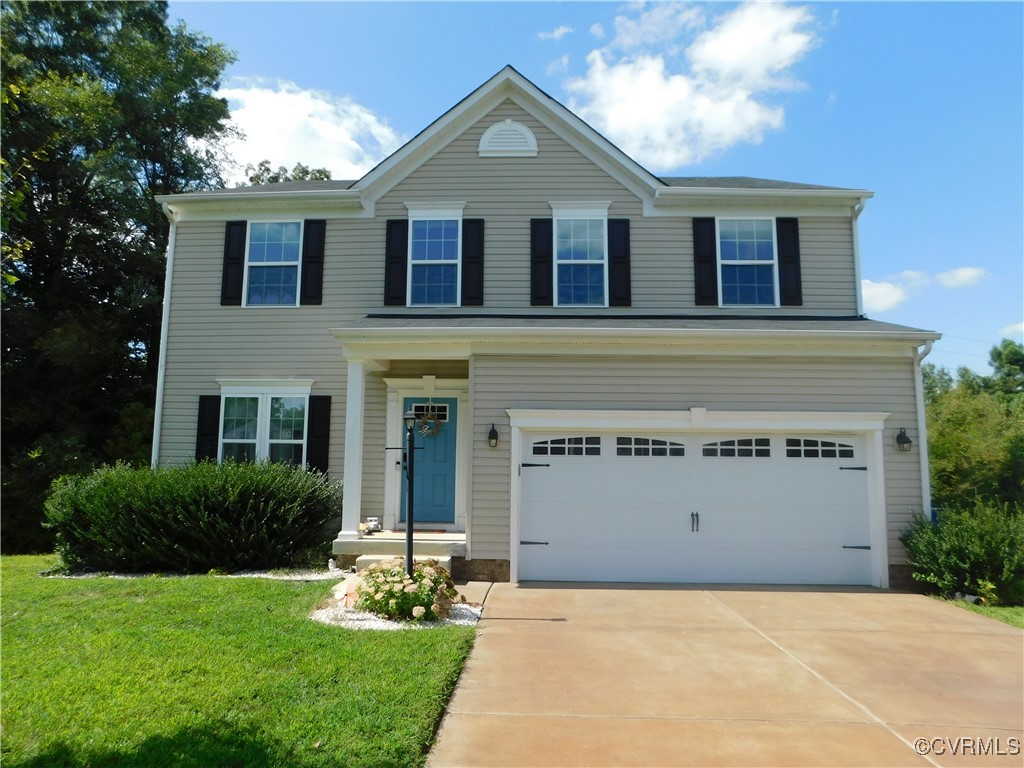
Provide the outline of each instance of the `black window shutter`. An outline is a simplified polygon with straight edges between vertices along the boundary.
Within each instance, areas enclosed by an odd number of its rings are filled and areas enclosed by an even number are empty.
[[[461,302],[462,306],[483,306],[484,302],[484,219],[464,219],[462,223],[462,273]]]
[[[553,306],[553,220],[549,218],[541,219],[531,219],[531,306]]]
[[[800,261],[799,234],[798,218],[778,218],[776,222],[777,238],[780,305],[785,306],[802,306],[802,287]]]
[[[223,265],[221,305],[242,305],[243,282],[245,265],[246,221],[228,221],[225,227],[225,239]]]
[[[387,220],[386,237],[385,274],[385,287],[384,306],[406,306],[407,287],[408,233],[409,229],[408,220],[404,219]]]
[[[608,219],[609,286],[609,306],[631,306],[630,243],[630,219]]]
[[[221,399],[220,395],[200,395],[199,400],[196,440],[196,448],[195,457],[197,461],[208,460],[217,461],[220,430],[220,409]]]
[[[307,454],[306,463],[311,470],[322,472],[326,472],[328,468],[328,458],[330,439],[330,426],[331,396],[317,395],[311,395],[309,399],[308,430],[306,445]]]
[[[300,305],[322,305],[322,292],[326,225],[326,220],[306,220],[304,223],[301,274]]]
[[[715,219],[710,217],[694,217],[693,222],[695,300],[695,304],[699,306],[717,306],[719,301],[718,296],[718,275]]]

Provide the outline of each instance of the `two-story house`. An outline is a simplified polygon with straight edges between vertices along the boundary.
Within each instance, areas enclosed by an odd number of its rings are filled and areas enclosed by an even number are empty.
[[[929,508],[920,364],[938,334],[865,319],[859,289],[857,221],[871,192],[746,178],[657,178],[509,66],[504,68],[359,181],[302,182],[161,197],[171,223],[153,462],[164,466],[196,458],[286,460],[325,470],[344,480],[344,504],[336,553],[373,552],[373,537],[360,537],[360,521],[371,515],[400,530],[405,515],[404,414],[417,414],[414,519],[431,530],[465,534],[454,569],[463,576],[502,579],[890,585],[907,579],[899,535],[913,512]]]

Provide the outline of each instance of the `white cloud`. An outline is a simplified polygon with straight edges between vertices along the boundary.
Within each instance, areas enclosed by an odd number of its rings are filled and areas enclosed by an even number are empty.
[[[737,88],[756,90],[794,87],[797,83],[786,75],[786,71],[819,43],[815,35],[808,27],[813,18],[808,8],[754,2],[745,4],[725,16],[717,26],[703,33],[687,51],[696,75]]]
[[[571,27],[566,25],[562,25],[549,32],[541,32],[536,36],[541,40],[551,40],[558,41],[575,30]]]
[[[1024,322],[1009,325],[1003,328],[1000,332],[1002,337],[1010,337],[1024,335]]]
[[[565,74],[568,70],[570,58],[570,54],[564,54],[564,55],[550,63],[547,68],[547,75],[552,76],[560,73]]]
[[[932,283],[932,277],[926,272],[914,270],[904,270],[899,273],[886,279],[898,282],[908,289],[919,290]]]
[[[220,90],[218,95],[228,100],[233,121],[245,134],[245,138],[230,145],[227,150],[240,166],[233,175],[229,174],[229,183],[245,181],[244,167],[268,159],[273,167],[284,166],[290,168],[299,162],[313,168],[327,167],[335,179],[357,179],[400,146],[403,140],[386,122],[371,111],[350,99],[315,90],[304,89],[292,82],[257,79],[241,79]]]
[[[991,275],[988,271],[982,268],[976,267],[961,267],[935,275],[935,279],[944,286],[948,288],[956,288],[972,286]]]
[[[590,34],[594,37],[598,39],[603,39],[605,35],[605,31],[603,25],[599,23],[593,23],[589,29]]]
[[[895,308],[907,300],[909,296],[906,289],[895,283],[886,281],[877,282],[867,279],[862,279],[861,284],[864,309],[867,313],[888,311]]]
[[[667,42],[674,42],[683,30],[696,27],[702,21],[703,15],[701,10],[681,3],[663,2],[655,5],[641,13],[639,17],[617,16],[614,22],[616,36],[610,45],[626,50],[651,46]]]
[[[779,130],[784,124],[784,110],[767,102],[764,96],[771,91],[801,87],[788,70],[819,43],[811,28],[814,18],[807,8],[768,3],[748,3],[715,20],[708,29],[703,9],[678,3],[659,3],[649,7],[633,7],[615,19],[616,36],[609,45],[588,53],[586,75],[565,81],[570,107],[628,154],[658,172],[698,162],[739,142],[760,143],[768,131]]]
[[[865,312],[884,312],[895,308],[913,296],[937,284],[946,289],[955,289],[975,284],[991,274],[987,270],[977,267],[961,267],[934,275],[918,270],[905,270],[876,282],[868,279],[862,279],[861,284]]]

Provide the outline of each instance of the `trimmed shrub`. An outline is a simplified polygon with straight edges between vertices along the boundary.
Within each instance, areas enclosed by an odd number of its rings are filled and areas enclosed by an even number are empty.
[[[934,523],[919,514],[914,517],[910,528],[901,535],[915,579],[930,584],[944,596],[951,597],[958,593],[979,595],[991,603],[1024,604],[1024,516],[1019,509],[1004,504],[980,502],[969,508],[951,508],[940,511]]]
[[[388,619],[403,620],[432,621],[448,617],[453,602],[462,602],[448,571],[434,559],[415,563],[412,578],[406,573],[404,557],[375,564],[361,573],[362,580],[356,605],[358,609],[368,611]]]
[[[136,468],[123,464],[103,467],[87,475],[61,477],[53,483],[46,505],[47,526],[55,532],[57,551],[68,571],[155,571],[189,573],[223,570],[260,569],[289,566],[328,536],[327,524],[341,513],[341,487],[325,475],[278,463],[203,462],[165,469]]]

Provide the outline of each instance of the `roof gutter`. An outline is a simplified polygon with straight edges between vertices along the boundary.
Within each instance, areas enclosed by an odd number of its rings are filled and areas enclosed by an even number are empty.
[[[826,201],[830,203],[842,202],[863,207],[863,202],[872,197],[874,193],[867,190],[839,189],[761,188],[686,187],[664,186],[657,189],[655,193],[655,206],[669,206],[692,202],[696,199],[729,201],[746,200],[757,202],[768,200],[784,199],[796,202],[801,201],[810,203]]]
[[[922,500],[923,512],[930,517],[932,506],[930,483],[926,409],[923,390],[922,361],[932,352],[933,340],[928,340],[914,353],[914,376],[918,434]]]
[[[867,198],[863,198],[851,207],[851,225],[854,265],[856,308],[857,315],[863,317],[864,311],[861,278],[860,242],[859,233],[859,218],[864,209]]]

